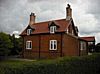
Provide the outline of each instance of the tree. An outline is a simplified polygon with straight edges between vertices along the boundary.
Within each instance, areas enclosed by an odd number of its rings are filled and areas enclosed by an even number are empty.
[[[9,55],[10,51],[10,50],[13,46],[11,40],[9,39],[9,35],[5,33],[1,32],[0,33],[0,56],[5,56]]]
[[[13,49],[12,47],[11,50],[10,55],[16,55],[20,54],[20,53],[22,49],[22,38],[21,37],[19,38],[15,38],[15,37],[14,33],[11,37],[10,35],[9,37],[13,45]]]
[[[100,43],[96,44],[95,48],[95,52],[100,52]]]
[[[88,46],[89,52],[94,52],[95,50],[95,45],[93,44],[91,44]]]

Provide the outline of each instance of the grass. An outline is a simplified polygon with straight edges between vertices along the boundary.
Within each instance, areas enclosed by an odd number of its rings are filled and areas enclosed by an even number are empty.
[[[94,54],[89,56],[75,57],[65,57],[54,59],[50,60],[52,59],[44,60],[25,60],[27,59],[21,60],[4,60],[0,62],[0,74],[100,74],[100,54]]]
[[[8,59],[6,60],[0,61],[0,66],[9,66],[16,67],[20,67],[26,64],[34,63],[36,60],[32,60],[24,59]]]

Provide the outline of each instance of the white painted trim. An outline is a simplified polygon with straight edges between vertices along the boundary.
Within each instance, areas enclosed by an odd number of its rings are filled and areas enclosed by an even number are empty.
[[[84,41],[80,41],[80,50],[86,50],[86,43]]]
[[[56,29],[56,26],[51,26],[50,29],[50,33],[55,33]]]
[[[32,41],[26,41],[26,50],[27,49],[32,49]],[[31,47],[31,48],[27,46],[30,46],[30,45],[27,45],[27,43],[31,43]]]
[[[49,46],[50,44],[49,50],[53,50],[57,50],[57,40],[50,40]],[[52,49],[51,48],[51,44],[53,44],[52,47]],[[54,45],[56,45],[56,48],[54,48]]]
[[[32,30],[33,29],[27,29],[27,35],[30,35]]]

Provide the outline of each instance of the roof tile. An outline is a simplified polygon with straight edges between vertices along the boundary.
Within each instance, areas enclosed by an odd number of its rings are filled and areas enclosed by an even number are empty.
[[[34,34],[47,33],[49,33],[49,27],[48,29],[49,23],[52,21],[45,21],[47,22],[42,22],[36,23],[30,26],[33,27],[36,29],[31,33]],[[62,19],[58,19],[60,20],[54,20],[55,23],[56,21],[56,23],[59,27],[57,31],[55,32],[62,32],[66,31],[67,27],[68,27],[69,23],[70,20]],[[26,35],[26,31],[27,27],[21,34],[22,35]],[[27,28],[29,26],[28,24]]]
[[[95,41],[95,37],[93,36],[89,36],[91,37],[79,37],[82,39],[88,41]]]

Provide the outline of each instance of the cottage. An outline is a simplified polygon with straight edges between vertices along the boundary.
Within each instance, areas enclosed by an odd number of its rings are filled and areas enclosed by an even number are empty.
[[[75,27],[75,25],[72,18],[72,10],[69,4],[68,5],[66,8],[66,17],[65,19],[61,19],[53,20],[42,22],[36,23],[35,21],[35,17],[36,17],[34,13],[31,13],[30,18],[29,24],[28,25],[24,31],[19,35],[22,36],[23,40],[23,50],[22,54],[23,58],[33,58],[37,59],[44,58],[53,58],[67,56],[74,56],[87,55],[88,52],[87,47],[87,41],[83,39],[78,36],[78,29],[76,25]]]

